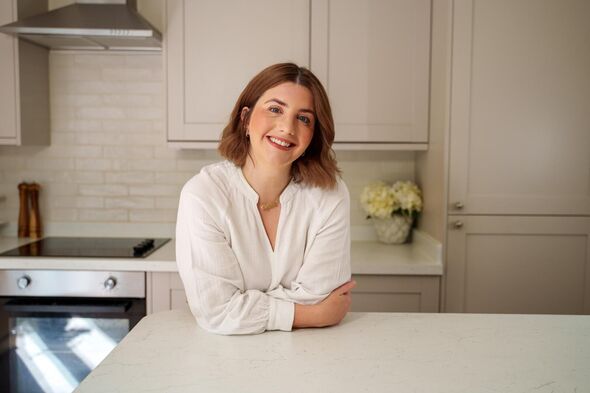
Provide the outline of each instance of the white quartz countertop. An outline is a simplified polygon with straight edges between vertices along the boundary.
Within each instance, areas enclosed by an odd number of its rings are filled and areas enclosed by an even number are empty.
[[[368,241],[353,241],[351,250],[352,268],[353,274],[385,275],[442,275],[443,270],[440,249],[440,245],[418,233],[413,243],[402,245],[389,245]],[[164,272],[176,272],[175,247],[174,239],[172,239],[145,259],[133,258],[64,258],[42,257],[0,257],[0,269],[84,270],[129,271]],[[21,239],[14,237],[0,237],[0,253],[33,241],[30,239]]]
[[[291,332],[267,332],[259,335],[241,336],[222,336],[208,333],[197,326],[190,312],[175,310],[146,316],[83,382],[75,392],[80,393],[105,392],[257,392],[333,392],[338,393],[355,392],[469,392],[537,392],[590,392],[590,316],[453,314],[350,313],[339,326],[321,329],[304,329]]]

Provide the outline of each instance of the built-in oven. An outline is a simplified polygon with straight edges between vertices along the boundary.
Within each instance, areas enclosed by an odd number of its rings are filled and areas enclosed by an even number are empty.
[[[108,354],[146,313],[145,290],[145,272],[75,271],[53,270],[7,270],[0,273],[0,392],[18,393],[53,392],[72,392],[79,384]]]

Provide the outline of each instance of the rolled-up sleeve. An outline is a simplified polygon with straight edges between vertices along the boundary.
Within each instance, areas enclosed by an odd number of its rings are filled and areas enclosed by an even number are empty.
[[[237,260],[219,224],[213,218],[211,213],[207,210],[206,203],[185,186],[180,197],[176,230],[176,256],[179,273],[184,285],[187,298],[190,308],[200,326],[209,331],[220,334],[251,334],[260,333],[266,330],[278,330],[291,331],[294,315],[294,305],[292,301],[275,297],[258,290],[245,290],[244,280]]]
[[[267,293],[275,298],[288,300],[301,304],[315,304],[323,300],[335,289],[351,279],[350,248],[351,244],[350,233],[350,199],[348,190],[344,182],[339,182],[336,198],[332,198],[330,206],[322,206],[323,221],[313,238],[307,246],[302,266],[295,279],[290,284],[290,289],[280,285]]]

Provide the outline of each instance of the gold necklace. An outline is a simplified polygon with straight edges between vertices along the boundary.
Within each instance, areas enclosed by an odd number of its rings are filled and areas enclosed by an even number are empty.
[[[266,203],[259,203],[258,205],[261,210],[266,211],[274,208],[278,206],[279,204],[279,199],[276,199],[276,200]]]

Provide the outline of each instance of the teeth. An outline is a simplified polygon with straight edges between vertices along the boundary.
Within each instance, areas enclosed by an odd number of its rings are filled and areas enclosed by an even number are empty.
[[[270,140],[275,143],[285,147],[290,147],[291,145],[291,144],[277,139],[273,137],[270,137]]]

